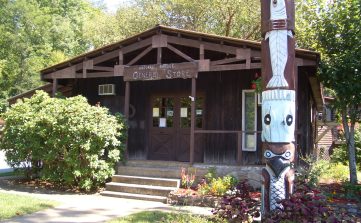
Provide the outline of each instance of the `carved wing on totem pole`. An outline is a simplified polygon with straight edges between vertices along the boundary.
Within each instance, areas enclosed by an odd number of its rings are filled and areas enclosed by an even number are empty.
[[[263,183],[262,204],[263,213],[277,209],[283,209],[278,201],[283,199],[292,194],[294,173],[292,165],[295,155],[294,137],[295,127],[295,101],[296,96],[295,92],[294,73],[295,43],[293,35],[294,31],[294,0],[261,0],[262,30],[262,34],[264,38],[262,42],[262,79],[265,87],[262,93],[262,139],[265,149],[264,155],[266,160],[266,167],[262,173],[264,179]]]

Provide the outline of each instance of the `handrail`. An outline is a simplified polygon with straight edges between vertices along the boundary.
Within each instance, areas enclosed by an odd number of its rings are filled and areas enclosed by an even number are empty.
[[[251,131],[235,130],[195,130],[195,133],[198,133],[203,134],[208,133],[212,134],[212,133],[216,134],[220,134],[235,133],[248,133],[253,134],[251,133],[256,133],[258,134],[263,132],[261,131]]]

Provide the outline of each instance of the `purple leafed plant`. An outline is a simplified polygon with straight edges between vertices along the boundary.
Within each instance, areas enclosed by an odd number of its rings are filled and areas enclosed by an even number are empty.
[[[252,222],[253,217],[259,217],[260,213],[259,211],[260,201],[251,198],[250,193],[251,188],[250,187],[246,180],[245,180],[238,183],[234,188],[227,192],[220,204],[212,211],[214,215],[216,215],[221,218],[226,219],[230,222]]]
[[[283,205],[283,210],[276,210],[263,217],[265,223],[294,222],[306,223],[319,222],[323,222],[334,223],[339,222],[336,217],[334,217],[330,209],[326,204],[326,198],[322,196],[320,192],[303,183],[298,185],[294,193],[290,197],[279,202]]]

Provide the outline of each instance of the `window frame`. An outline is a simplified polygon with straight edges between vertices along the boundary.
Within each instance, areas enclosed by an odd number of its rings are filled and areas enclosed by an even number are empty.
[[[242,90],[242,151],[248,151],[253,152],[257,151],[257,109],[258,105],[257,100],[257,94],[254,89],[244,89],[246,90]],[[246,136],[247,134],[245,128],[246,121],[245,123],[246,118],[245,111],[245,104],[246,106],[245,99],[246,93],[254,93],[254,110],[255,114],[254,121],[254,129],[255,133],[253,134],[254,136],[255,147],[246,147]]]

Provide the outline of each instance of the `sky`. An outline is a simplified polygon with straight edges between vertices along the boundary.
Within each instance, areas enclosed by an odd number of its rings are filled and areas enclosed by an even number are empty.
[[[130,0],[102,0],[104,3],[106,7],[108,12],[110,12],[114,13],[119,6],[123,4],[127,4],[127,1],[129,4]]]

